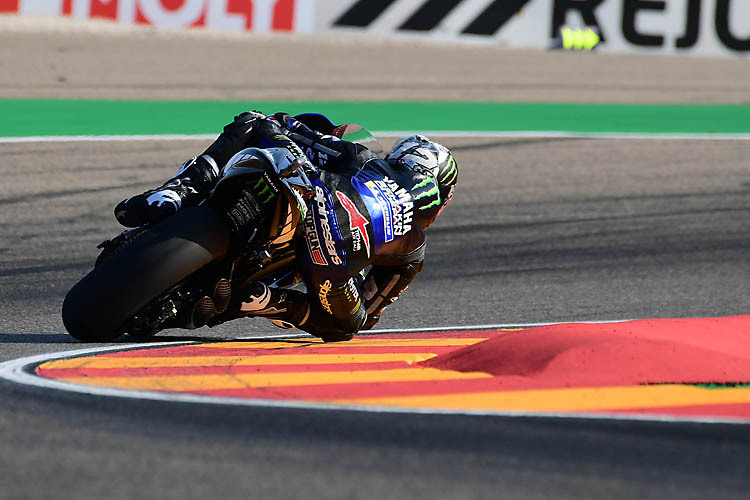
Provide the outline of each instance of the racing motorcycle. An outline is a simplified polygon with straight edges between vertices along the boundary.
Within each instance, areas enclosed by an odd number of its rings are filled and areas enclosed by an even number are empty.
[[[200,328],[227,311],[232,293],[251,281],[259,280],[270,286],[283,287],[301,285],[295,261],[296,240],[303,234],[297,230],[306,215],[312,187],[310,178],[318,173],[302,158],[289,161],[287,150],[279,148],[265,149],[249,148],[235,154],[223,168],[220,178],[207,200],[195,207],[184,209],[160,222],[125,231],[113,239],[105,241],[98,246],[101,250],[93,269],[66,294],[62,309],[62,320],[69,334],[83,342],[108,342],[126,333],[136,339],[145,339],[167,328]],[[224,215],[214,202],[230,200],[249,187],[260,193],[274,193],[262,207],[272,214],[269,228],[249,227],[233,234]],[[370,132],[358,125],[335,126],[324,115],[307,114],[296,117],[299,121],[325,134],[331,134],[353,142],[358,142],[382,154],[382,148]]]

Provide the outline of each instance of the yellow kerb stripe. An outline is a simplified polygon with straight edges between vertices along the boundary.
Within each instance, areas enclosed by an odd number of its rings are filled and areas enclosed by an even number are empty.
[[[207,348],[236,349],[271,349],[303,347],[328,348],[367,347],[371,346],[386,347],[401,347],[405,346],[424,347],[465,346],[474,344],[488,339],[484,338],[465,338],[403,339],[356,339],[344,342],[324,343],[317,339],[290,341],[268,342],[227,342],[200,344],[194,347]]]
[[[497,391],[480,393],[378,398],[344,399],[334,401],[342,403],[393,406],[489,410],[544,411],[583,411],[690,406],[698,405],[750,403],[750,388],[716,389],[706,389],[689,386],[656,385],[650,386],[587,388],[583,389],[564,389],[513,391]]]
[[[466,373],[426,368],[420,369],[407,368],[390,370],[365,370],[350,372],[310,372],[213,375],[159,376],[127,377],[71,377],[58,379],[78,384],[141,390],[156,390],[176,392],[229,389],[281,387],[286,386],[301,386],[325,384],[403,382],[489,378],[490,375],[478,372]]]
[[[116,357],[89,357],[69,359],[49,362],[41,365],[41,369],[76,369],[80,368],[95,369],[120,368],[186,367],[221,366],[305,365],[392,362],[402,361],[410,364],[427,360],[437,355],[430,353],[377,353],[375,354],[288,354],[253,356],[203,356],[169,357],[130,358]]]

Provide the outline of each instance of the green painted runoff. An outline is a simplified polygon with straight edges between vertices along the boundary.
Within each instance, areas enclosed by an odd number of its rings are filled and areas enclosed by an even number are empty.
[[[70,100],[0,100],[0,137],[16,137],[61,135],[134,135],[171,134],[215,134],[238,113],[245,110],[257,109],[267,113],[286,111],[290,113],[316,112],[325,114],[336,123],[359,123],[373,131],[454,131],[477,132],[550,131],[581,133],[736,134],[750,134],[750,105],[653,105],[514,102],[370,102],[188,101]]]

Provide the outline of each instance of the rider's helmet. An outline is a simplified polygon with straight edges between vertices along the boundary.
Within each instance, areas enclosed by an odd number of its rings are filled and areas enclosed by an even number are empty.
[[[437,187],[439,192],[438,209],[430,212],[434,214],[424,227],[432,223],[440,214],[445,207],[452,199],[458,176],[458,167],[454,157],[448,148],[421,135],[411,135],[397,140],[392,149],[385,159],[393,166],[397,168],[406,167],[431,179]]]

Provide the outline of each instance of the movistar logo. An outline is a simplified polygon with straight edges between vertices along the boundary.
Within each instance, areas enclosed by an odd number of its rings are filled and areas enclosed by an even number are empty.
[[[430,178],[425,178],[424,180],[414,186],[411,191],[414,191],[423,188],[426,190],[413,197],[415,201],[434,196],[435,198],[433,201],[426,205],[419,207],[419,210],[426,210],[434,206],[438,206],[440,203],[440,197],[438,188],[434,181]],[[432,187],[428,189],[429,186],[433,186]]]

